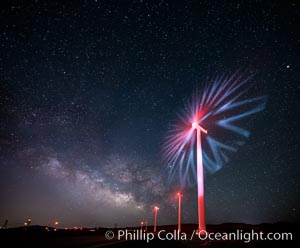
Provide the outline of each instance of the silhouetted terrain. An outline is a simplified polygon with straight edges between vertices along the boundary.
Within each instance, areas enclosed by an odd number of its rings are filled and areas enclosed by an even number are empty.
[[[190,224],[186,224],[182,225],[182,232],[186,233],[188,240],[178,240],[179,237],[175,238],[176,240],[161,240],[157,237],[147,243],[145,240],[136,240],[126,241],[123,236],[119,241],[116,237],[119,230],[141,230],[134,227],[120,228],[121,229],[98,228],[86,228],[74,230],[75,229],[60,229],[56,230],[43,226],[34,226],[14,228],[4,229],[0,229],[0,239],[3,244],[8,241],[9,247],[25,246],[34,247],[60,247],[64,248],[71,247],[84,247],[95,248],[109,245],[111,247],[200,247],[265,247],[279,245],[285,247],[297,247],[298,238],[297,223],[280,223],[272,224],[250,225],[235,223],[229,223],[220,225],[207,225],[207,233],[227,233],[240,231],[238,233],[255,232],[257,233],[262,232],[265,234],[270,233],[292,233],[293,240],[277,240],[269,241],[265,240],[261,241],[253,240],[246,242],[242,240],[200,240],[198,236],[194,233],[194,237],[190,241],[191,235],[198,225]],[[171,233],[170,236],[174,235],[174,231],[178,226],[172,225],[167,226],[159,226],[157,231],[166,230],[164,234]],[[114,239],[108,240],[105,238],[105,234],[110,229],[115,235]],[[149,232],[152,232],[153,226],[148,227]],[[143,231],[142,234],[147,235]]]

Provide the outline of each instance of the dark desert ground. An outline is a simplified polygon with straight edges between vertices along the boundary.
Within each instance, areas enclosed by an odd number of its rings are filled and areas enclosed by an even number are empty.
[[[119,241],[116,236],[118,228],[86,228],[74,230],[75,229],[58,229],[56,232],[52,227],[47,230],[45,226],[34,226],[14,228],[4,229],[0,230],[0,234],[1,242],[7,244],[7,247],[16,247],[16,245],[20,245],[28,247],[73,247],[77,248],[82,247],[90,248],[105,247],[159,247],[163,246],[168,247],[212,247],[216,248],[221,247],[269,247],[273,246],[292,247],[297,247],[299,242],[298,237],[297,223],[278,223],[272,224],[250,225],[235,223],[228,223],[219,225],[208,225],[207,230],[208,233],[214,232],[227,233],[234,232],[238,230],[245,232],[253,230],[258,233],[261,231],[264,233],[292,233],[293,240],[275,241],[261,241],[251,240],[250,242],[238,241],[214,241],[200,240],[196,235],[192,240],[161,240],[156,237],[152,240],[148,242],[144,240],[126,240],[122,237]],[[188,239],[190,239],[192,233],[198,226],[194,224],[184,224],[181,231],[187,234]],[[170,225],[166,226],[159,226],[157,230],[166,230],[166,232],[172,232],[178,227],[175,225]],[[115,233],[115,238],[111,240],[107,240],[104,235],[109,229]],[[119,229],[126,230],[138,230],[138,227],[127,227]],[[148,231],[154,228],[150,225]]]

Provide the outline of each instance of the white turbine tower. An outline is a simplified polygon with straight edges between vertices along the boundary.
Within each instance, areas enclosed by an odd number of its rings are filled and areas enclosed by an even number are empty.
[[[201,132],[207,134],[207,130],[201,127],[198,123],[198,121],[194,121],[192,124],[192,129],[196,129],[197,147],[196,151],[197,161],[197,176],[198,196],[198,232],[201,233],[201,231],[206,231],[205,212],[204,188],[204,181],[203,162],[202,155],[201,136]]]

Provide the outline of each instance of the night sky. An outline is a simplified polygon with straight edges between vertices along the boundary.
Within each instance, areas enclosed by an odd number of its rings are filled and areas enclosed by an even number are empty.
[[[177,119],[177,115],[196,89],[200,89],[211,79],[240,70],[255,74],[251,82],[258,84],[257,95],[268,95],[266,110],[256,114],[249,128],[251,134],[247,141],[222,169],[213,174],[206,174],[206,214],[208,223],[236,222],[255,223],[300,220],[299,149],[299,62],[299,5],[294,1],[285,1],[281,4],[274,1],[122,1],[37,1],[1,1],[0,20],[0,226],[7,218],[9,226],[21,225],[27,218],[31,218],[33,224],[45,225],[58,219],[61,226],[117,226],[135,225],[147,217],[151,225],[153,218],[152,208],[156,204],[160,207],[158,224],[175,224],[177,220],[177,200],[174,195],[180,187],[176,177],[172,183],[167,183],[167,176],[162,154],[162,146],[171,125]],[[183,187],[183,223],[197,223],[197,186]]]

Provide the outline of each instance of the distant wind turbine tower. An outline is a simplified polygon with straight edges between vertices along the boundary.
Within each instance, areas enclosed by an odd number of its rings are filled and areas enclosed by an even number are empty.
[[[181,204],[183,193],[182,195],[179,191],[177,194],[178,198],[178,232],[181,232]]]
[[[154,209],[154,233],[156,233],[157,227],[157,216],[159,208],[160,207],[155,206]]]

